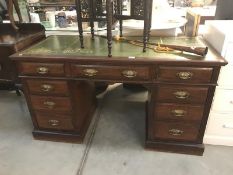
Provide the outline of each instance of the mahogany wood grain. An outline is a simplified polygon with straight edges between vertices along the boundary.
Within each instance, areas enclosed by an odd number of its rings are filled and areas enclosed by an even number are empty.
[[[19,71],[21,75],[29,75],[46,76],[63,76],[65,75],[64,64],[60,63],[38,63],[28,62],[24,62],[19,64]],[[45,69],[44,73],[42,72],[40,73],[38,69],[41,69],[39,68]]]
[[[68,85],[66,81],[57,80],[45,79],[40,79],[32,80],[34,79],[29,79],[27,80],[26,81],[27,85],[31,94],[39,95],[37,94],[46,95],[52,95],[65,96],[69,96],[69,94],[70,94],[68,89]]]
[[[196,141],[199,131],[199,125],[194,123],[186,124],[185,124],[181,122],[156,122],[154,128],[154,138],[160,139],[164,139],[180,141]],[[175,134],[176,131],[180,131],[180,133]],[[172,132],[174,129],[174,133]]]
[[[185,121],[192,121],[201,122],[202,119],[205,106],[203,105],[189,105],[185,104],[179,105],[181,104],[165,103],[160,103],[155,106],[155,119],[158,120],[166,120]]]
[[[212,76],[213,68],[202,68],[184,67],[170,67],[160,66],[159,69],[158,80],[165,82],[173,82],[180,83],[178,82],[185,83],[192,83],[190,84],[199,83],[210,83],[211,81]],[[186,75],[186,76],[184,75],[185,73]],[[183,73],[183,77],[182,75]],[[187,75],[188,74],[190,75]]]
[[[206,101],[207,96],[208,92],[208,87],[202,87],[198,86],[196,87],[188,86],[184,86],[174,85],[176,86],[170,85],[163,85],[165,86],[160,86],[159,85],[157,94],[158,94],[157,100],[158,102],[167,103],[174,103],[193,104],[204,104]],[[183,96],[181,96],[182,98],[178,97],[180,96],[175,94],[180,92],[183,93],[187,94]]]
[[[64,130],[74,130],[74,127],[72,121],[72,117],[70,116],[60,114],[56,114],[40,113],[36,113],[36,117],[39,128],[43,129],[47,129]]]
[[[80,77],[92,79],[100,79],[107,80],[105,79],[116,80],[125,80],[131,81],[139,80],[137,81],[144,80],[150,80],[150,70],[148,67],[140,66],[109,66],[83,65],[72,64],[71,67],[71,69],[73,77]],[[92,70],[96,72],[93,76],[88,75],[86,72],[88,70]],[[132,71],[130,72],[135,74],[136,75],[128,76],[128,78],[126,74],[124,74],[124,70],[125,71]]]
[[[66,97],[59,97],[45,96],[41,96],[31,95],[31,99],[32,105],[34,109],[34,110],[45,111],[60,113],[71,113],[72,111],[72,105],[70,99]]]

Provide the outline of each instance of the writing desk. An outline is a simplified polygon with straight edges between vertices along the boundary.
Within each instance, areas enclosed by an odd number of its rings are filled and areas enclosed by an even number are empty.
[[[135,83],[144,85],[148,90],[148,99],[145,110],[146,128],[146,148],[172,152],[202,155],[204,150],[203,137],[220,69],[220,67],[228,63],[209,46],[209,51],[205,58],[191,54],[181,53],[156,53],[152,50],[148,49],[146,53],[142,53],[141,48],[127,43],[119,42],[114,42],[112,50],[113,58],[107,57],[107,41],[103,38],[97,36],[93,42],[90,37],[84,37],[86,45],[85,49],[80,49],[79,39],[75,36],[51,36],[28,49],[13,55],[12,58],[17,63],[18,71],[23,83],[24,91],[34,126],[33,134],[36,139],[42,139],[82,142],[90,122],[95,106],[94,81]],[[178,38],[170,37],[168,38],[151,38],[151,41],[159,41],[162,39],[163,43],[196,46],[204,45],[200,38]]]

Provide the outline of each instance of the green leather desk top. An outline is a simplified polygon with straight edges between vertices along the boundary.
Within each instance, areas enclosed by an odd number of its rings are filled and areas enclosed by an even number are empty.
[[[80,59],[96,58],[100,59],[113,59],[115,58],[124,60],[132,57],[136,60],[150,60],[163,59],[185,61],[190,60],[195,61],[220,62],[224,65],[225,60],[220,57],[214,50],[209,48],[209,51],[205,58],[204,57],[186,53],[179,53],[181,52],[173,53],[160,53],[156,52],[151,49],[147,49],[145,53],[142,52],[142,47],[137,46],[130,44],[126,42],[112,41],[112,58],[107,57],[108,52],[107,47],[107,39],[97,36],[96,36],[94,41],[89,37],[84,37],[84,44],[85,48],[81,50],[80,45],[79,36],[67,36],[51,36],[27,49],[13,56],[13,58],[26,57],[34,58],[36,57],[59,58],[71,58],[69,57]],[[171,44],[187,46],[205,46],[200,38],[174,37],[155,37],[150,39],[150,42],[153,42],[167,44]],[[134,39],[142,39],[141,37],[139,38],[131,38]]]

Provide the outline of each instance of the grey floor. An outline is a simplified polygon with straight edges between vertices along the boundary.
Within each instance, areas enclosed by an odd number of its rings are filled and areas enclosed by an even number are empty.
[[[90,127],[86,138],[84,144],[74,144],[34,140],[31,134],[32,126],[29,113],[23,96],[18,98],[14,92],[0,91],[0,175],[106,175],[172,175],[233,175],[233,147],[215,146],[207,145],[205,152],[203,157],[170,153],[166,153],[144,150],[144,130],[145,124],[144,120],[145,116],[144,109],[147,96],[146,92],[133,92],[122,88],[122,85],[117,84],[110,87],[105,94],[99,97],[99,102],[100,106],[97,110],[93,122]],[[92,133],[97,125],[94,135]]]

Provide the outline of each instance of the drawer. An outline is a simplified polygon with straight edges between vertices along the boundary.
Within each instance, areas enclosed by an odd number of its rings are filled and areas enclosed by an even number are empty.
[[[212,108],[210,108],[214,111],[223,112],[233,112],[233,90],[232,90],[217,88],[215,92],[214,100],[213,101]]]
[[[227,137],[232,137],[233,139],[233,113],[229,113],[223,114],[215,113],[211,112],[209,117],[205,134],[210,135],[220,136]]]
[[[198,104],[204,104],[206,100],[208,92],[208,87],[199,87],[181,86],[159,86],[158,89],[158,100],[157,100],[158,102],[169,103],[181,103]]]
[[[189,141],[193,141],[197,140],[198,135],[199,131],[199,125],[195,124],[186,124],[175,122],[157,122],[155,123],[154,132],[154,137],[158,139],[169,139],[176,140]]]
[[[74,130],[74,126],[73,125],[71,116],[61,115],[57,114],[53,114],[47,115],[49,114],[36,113],[36,117],[38,125],[39,128],[44,129],[48,129],[65,130]]]
[[[210,83],[211,81],[212,74],[213,70],[213,68],[201,68],[183,67],[165,67],[161,66],[159,69],[158,79],[161,81],[168,82],[192,83]]]
[[[62,112],[71,113],[72,109],[72,107],[70,99],[65,97],[52,97],[38,96],[32,95],[31,98],[32,106],[34,110],[43,110],[57,112]]]
[[[157,104],[155,108],[155,118],[158,120],[162,120],[166,119],[173,120],[178,120],[195,121],[200,122],[202,119],[203,114],[204,110],[204,106],[185,105],[171,104]]]
[[[129,67],[119,66],[96,66],[76,65],[72,65],[71,68],[72,74],[74,77],[100,79],[120,80],[129,80],[127,81],[134,80],[149,80],[150,78],[150,70],[148,67],[138,66]]]
[[[44,80],[26,80],[27,84],[28,87],[31,94],[36,94],[53,95],[61,95],[68,96],[69,94],[68,86],[66,81]]]
[[[64,68],[64,64],[60,63],[37,63],[26,62],[22,63],[19,63],[19,71],[21,75],[29,75],[46,76],[64,76],[65,74]]]
[[[228,66],[221,67],[220,76],[219,74],[218,82],[219,86],[223,86],[224,87],[233,89],[233,83],[232,79],[233,71],[233,65],[226,65]]]

